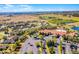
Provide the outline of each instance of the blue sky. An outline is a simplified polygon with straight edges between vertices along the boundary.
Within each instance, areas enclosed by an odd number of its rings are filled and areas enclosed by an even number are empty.
[[[79,4],[0,4],[0,12],[30,12],[43,11],[78,11],[79,9]]]

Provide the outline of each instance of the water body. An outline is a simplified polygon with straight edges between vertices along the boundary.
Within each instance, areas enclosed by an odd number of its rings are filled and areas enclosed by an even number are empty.
[[[73,30],[75,30],[79,31],[79,26],[75,27],[72,27]]]

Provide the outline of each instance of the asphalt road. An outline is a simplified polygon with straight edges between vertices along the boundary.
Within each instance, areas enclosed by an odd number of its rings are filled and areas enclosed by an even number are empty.
[[[40,40],[35,40],[34,38],[30,38],[26,40],[22,46],[19,52],[20,54],[24,54],[24,53],[29,51],[33,51],[33,54],[37,54],[38,53],[38,49],[35,44],[35,42],[38,42]],[[29,43],[30,43],[30,44],[29,45]],[[32,45],[32,46],[31,47],[31,45]]]
[[[35,42],[39,42],[41,40],[35,40],[34,38],[30,38],[26,40],[22,46],[19,52],[20,54],[24,54],[26,52],[33,51],[33,54],[38,54],[38,49],[35,44]],[[65,47],[65,52],[67,54],[71,54],[70,43],[64,42],[62,43],[66,45],[62,45]],[[58,51],[58,49],[59,48],[55,47],[55,54],[56,54],[60,53]],[[61,44],[60,43],[60,39],[61,41],[60,36],[57,41],[57,43]],[[45,52],[47,51],[43,50],[43,54],[45,54]],[[64,51],[62,51],[62,55],[64,52]],[[45,41],[44,44],[45,46]],[[31,45],[32,45],[32,46],[31,47]],[[79,45],[78,46],[79,48]],[[78,50],[79,50],[79,49],[78,48]]]

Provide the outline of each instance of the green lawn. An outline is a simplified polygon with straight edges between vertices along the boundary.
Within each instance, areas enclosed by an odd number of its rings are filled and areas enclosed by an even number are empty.
[[[65,24],[77,22],[74,20],[48,20],[49,23],[60,24]]]
[[[77,21],[79,22],[79,17],[73,17],[72,20]]]

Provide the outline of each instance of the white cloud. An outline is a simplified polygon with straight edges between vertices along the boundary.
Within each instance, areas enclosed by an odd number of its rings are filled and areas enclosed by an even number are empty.
[[[27,5],[23,5],[19,4],[20,5],[16,4],[18,5],[9,4],[5,4],[7,5],[3,5],[3,7],[0,7],[0,11],[3,12],[26,12],[24,11],[28,12],[26,11],[32,11],[32,6]]]
[[[3,4],[5,5],[0,5],[0,12],[28,12],[35,11],[33,12],[38,11],[66,11],[79,10],[78,8],[76,9],[68,8],[70,9],[64,8],[60,8],[62,7],[58,8],[53,7],[55,8],[47,8],[49,7],[45,8],[39,7],[35,7],[31,5],[23,4]]]
[[[13,7],[13,5],[9,4],[5,4],[7,5],[3,7]]]

